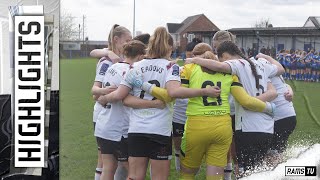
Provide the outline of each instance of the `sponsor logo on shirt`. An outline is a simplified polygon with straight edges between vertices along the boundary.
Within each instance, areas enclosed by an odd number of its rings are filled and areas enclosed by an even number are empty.
[[[216,110],[212,111],[204,112],[204,115],[223,115],[227,114],[227,111],[225,110]]]
[[[147,110],[143,110],[143,108],[139,113],[140,115],[145,116],[151,116],[155,114],[155,112]]]
[[[105,75],[106,71],[108,70],[109,66],[108,64],[102,64],[102,65],[99,72],[100,75]]]

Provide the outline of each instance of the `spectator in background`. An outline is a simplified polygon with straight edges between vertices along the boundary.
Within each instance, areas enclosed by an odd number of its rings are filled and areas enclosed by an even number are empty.
[[[261,53],[266,54],[266,48],[263,46],[260,50]]]
[[[198,38],[193,38],[192,42],[188,43],[186,46],[186,51],[181,53],[180,56],[177,48],[175,51],[174,50],[171,56],[174,59],[176,59],[172,62],[177,63],[177,61],[183,59],[181,60],[186,60],[184,59],[189,58],[193,56],[192,51],[195,45],[198,45],[196,44],[203,42]],[[179,56],[178,57],[178,58],[175,57]]]
[[[254,57],[253,56],[253,49],[251,49],[249,48],[248,54],[248,58]]]
[[[172,51],[171,57],[172,59],[176,59],[177,58],[177,54],[176,51]]]
[[[294,49],[290,49],[290,52],[289,53],[293,55],[295,54],[295,53]]]
[[[241,50],[243,54],[246,54],[244,49],[245,48],[241,47]]]
[[[247,56],[250,57],[249,55],[251,50],[248,46],[247,48]]]
[[[254,46],[253,51],[253,55],[255,58],[258,53],[258,48],[257,50]]]
[[[266,50],[266,55],[271,56],[271,51],[269,47],[269,45]]]
[[[186,47],[186,57],[192,57],[192,51],[195,46],[196,45],[198,45],[196,44],[203,42],[198,38],[193,38],[191,43],[188,43]]]
[[[271,52],[271,57],[276,58],[276,48],[272,47],[271,46],[271,50],[270,54]]]
[[[182,59],[184,60],[189,57],[192,56],[192,51],[194,46],[197,44],[202,42],[202,40],[200,40],[200,39],[196,37],[197,38],[193,38],[192,41],[193,42],[188,43],[186,47],[186,51],[181,53],[181,55],[180,53]]]
[[[182,54],[181,52],[181,56],[182,60],[185,60],[186,58],[186,53],[184,51]]]

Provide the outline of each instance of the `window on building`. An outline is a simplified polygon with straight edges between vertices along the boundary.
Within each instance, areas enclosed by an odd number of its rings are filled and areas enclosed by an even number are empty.
[[[208,37],[204,36],[202,39],[203,42],[209,44],[210,45],[211,44],[211,40],[210,37]]]
[[[188,43],[192,42],[193,38],[195,38],[195,35],[193,34],[188,34]]]

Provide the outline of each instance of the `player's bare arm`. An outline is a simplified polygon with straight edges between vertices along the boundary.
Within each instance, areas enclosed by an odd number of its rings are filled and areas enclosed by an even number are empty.
[[[276,90],[274,86],[273,86],[271,82],[270,81],[267,85],[267,91],[259,96],[257,96],[257,98],[265,102],[270,102],[275,99],[278,95]]]
[[[91,91],[92,95],[99,97],[99,96],[108,94],[116,90],[118,88],[115,86],[114,85],[103,88],[102,87],[102,86],[101,82],[94,82],[94,86],[93,84]]]
[[[117,88],[118,89],[109,94],[102,96],[102,97],[105,101],[110,103],[120,101],[124,99],[128,95],[131,90],[130,88],[124,85],[121,85]]]
[[[162,109],[166,107],[166,103],[158,99],[154,100],[145,100],[135,96],[129,95],[123,100],[123,105],[133,108],[137,109],[154,108]]]
[[[213,61],[209,59],[205,59],[200,57],[196,57],[192,58],[187,58],[186,60],[186,64],[191,63],[197,64],[210,70],[214,71],[227,73],[231,73],[231,69],[229,65],[225,63],[217,61]]]
[[[166,83],[166,88],[168,91],[169,96],[170,96],[173,98],[189,98],[203,96],[213,97],[217,97],[219,96],[221,91],[219,87],[218,86],[210,87],[199,89],[193,89],[189,88],[181,87],[181,83],[177,81],[170,81]]]
[[[263,58],[267,60],[271,63],[277,66],[278,72],[277,71],[277,76],[278,76],[284,73],[285,71],[285,70],[281,64],[276,60],[274,59],[270,56],[260,53],[255,57],[258,58]]]
[[[240,105],[247,109],[252,111],[263,112],[272,112],[272,106],[269,106],[270,103],[268,102],[264,102],[255,97],[251,97],[242,86],[242,84],[241,84],[236,76],[233,76],[234,83],[232,85],[230,91],[233,96],[237,102],[239,102]]]
[[[95,58],[99,58],[108,56],[108,52],[110,52],[105,48],[103,49],[95,49],[90,52],[90,56]]]
[[[90,52],[90,56],[96,58],[109,57],[113,63],[119,62],[119,61],[121,58],[116,54],[112,51],[111,51],[106,48],[102,48],[104,49],[95,49]]]

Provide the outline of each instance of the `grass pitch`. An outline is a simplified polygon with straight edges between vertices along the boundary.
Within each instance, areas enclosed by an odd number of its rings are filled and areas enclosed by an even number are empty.
[[[60,61],[60,111],[60,178],[63,180],[90,180],[94,179],[97,156],[97,152],[96,141],[93,135],[93,130],[92,115],[94,102],[91,95],[91,88],[95,77],[96,59],[64,59]],[[297,115],[297,126],[289,141],[290,146],[315,144],[320,142],[320,83],[293,82],[289,82],[295,92],[294,99],[294,104]],[[178,179],[178,175],[175,170],[174,159],[171,162],[171,170],[170,179],[174,180]],[[196,179],[200,180],[205,178],[205,172],[203,167]]]

